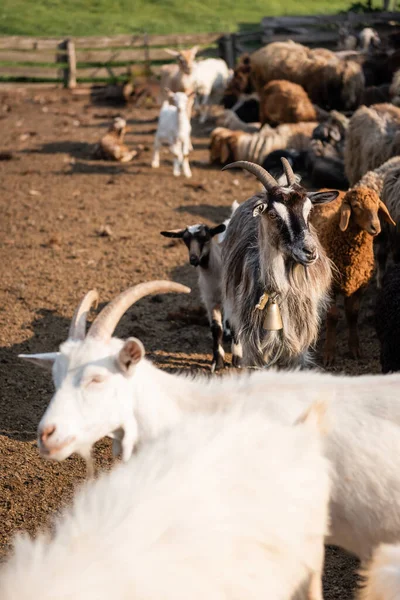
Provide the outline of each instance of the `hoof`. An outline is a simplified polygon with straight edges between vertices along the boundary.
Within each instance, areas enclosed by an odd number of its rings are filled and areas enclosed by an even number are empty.
[[[232,367],[237,368],[241,368],[241,364],[242,360],[241,357],[234,355],[232,357]]]

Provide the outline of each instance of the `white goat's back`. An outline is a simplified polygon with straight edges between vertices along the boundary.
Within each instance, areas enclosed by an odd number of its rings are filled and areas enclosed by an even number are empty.
[[[230,75],[228,67],[224,60],[220,59],[209,58],[195,63],[194,78],[197,93],[201,95],[207,95],[211,94],[216,95],[222,95],[229,80]]]
[[[2,600],[26,600],[39,597],[43,600],[131,600],[180,600],[189,597],[193,600],[257,600],[266,595],[271,599],[286,600],[302,587],[311,571],[317,571],[323,554],[322,537],[326,534],[329,487],[328,463],[322,456],[320,436],[315,423],[309,422],[292,427],[271,424],[259,410],[251,412],[238,408],[228,414],[188,418],[185,424],[146,447],[129,462],[85,487],[76,497],[72,509],[59,519],[51,542],[42,535],[33,540],[19,539],[13,557],[0,571],[0,596]]]
[[[390,545],[382,544],[374,553],[373,558],[368,568],[363,574],[366,578],[366,583],[359,596],[359,600],[400,600],[400,545]]]

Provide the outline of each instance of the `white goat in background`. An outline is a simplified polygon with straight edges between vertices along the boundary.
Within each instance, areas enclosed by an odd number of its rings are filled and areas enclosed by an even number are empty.
[[[47,354],[21,355],[27,359],[53,370],[55,393],[38,426],[38,442],[42,456],[61,461],[76,452],[89,459],[91,446],[104,435],[111,435],[116,440],[113,448],[116,453],[122,443],[123,459],[128,459],[136,443],[154,439],[194,413],[212,413],[243,401],[263,407],[268,418],[292,424],[312,402],[324,398],[329,398],[327,413],[330,425],[325,441],[326,455],[333,465],[333,485],[331,499],[331,535],[326,542],[340,546],[366,560],[378,543],[390,543],[400,539],[400,472],[396,458],[400,453],[400,374],[351,377],[309,371],[293,372],[260,371],[223,377],[189,377],[161,371],[145,359],[143,343],[134,337],[123,340],[111,336],[125,310],[147,294],[171,291],[189,292],[188,288],[169,282],[151,282],[128,289],[106,306],[96,318],[85,337],[86,314],[98,295],[90,291],[81,303],[72,322],[69,339],[61,345],[60,351]]]
[[[193,600],[259,600],[267,596],[270,600],[289,600],[294,596],[322,600],[322,572],[324,553],[324,537],[327,532],[329,489],[329,464],[322,454],[320,427],[324,405],[318,403],[301,417],[295,427],[272,424],[259,410],[249,411],[247,406],[239,406],[228,413],[192,418],[174,431],[142,449],[128,464],[120,466],[79,492],[71,508],[58,518],[51,538],[44,532],[32,540],[26,537],[17,539],[13,556],[0,570],[0,600],[111,600],[182,600],[189,597]]]
[[[228,82],[232,77],[233,71],[229,69],[225,61],[221,59],[209,58],[195,63],[193,74],[196,97],[195,106],[198,106],[200,114],[200,123],[204,123],[207,119],[209,115],[209,109],[211,101],[219,105],[221,101]]]
[[[190,138],[191,134],[190,113],[188,116],[188,107],[189,99],[193,94],[189,96],[182,92],[178,92],[174,93],[167,89],[168,99],[163,104],[161,108],[157,130],[154,141],[154,148],[151,166],[157,169],[160,165],[160,146],[164,143],[169,145],[171,153],[174,155],[173,172],[173,176],[180,176],[182,169],[185,177],[189,178],[192,176],[189,163],[189,151],[193,149]]]

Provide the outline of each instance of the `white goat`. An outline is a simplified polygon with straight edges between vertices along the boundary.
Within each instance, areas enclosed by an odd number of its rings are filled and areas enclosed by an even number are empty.
[[[197,94],[195,103],[199,107],[200,117],[200,123],[204,123],[207,119],[209,111],[209,104],[212,102],[219,104],[221,101],[227,84],[232,77],[233,73],[228,67],[225,61],[221,59],[210,58],[195,63],[194,68],[194,80],[195,90]]]
[[[367,569],[360,573],[366,578],[366,582],[358,596],[359,600],[400,600],[400,545],[381,544],[374,552],[372,560]]]
[[[192,600],[258,600],[266,596],[272,600],[290,600],[293,596],[322,600],[321,580],[324,554],[324,537],[327,531],[329,488],[329,463],[323,456],[319,429],[320,413],[325,405],[317,404],[294,426],[273,425],[258,411],[234,410],[229,413],[189,419],[186,424],[146,447],[127,464],[115,469],[78,493],[71,508],[59,517],[51,539],[44,532],[31,541],[27,536],[17,539],[13,556],[0,570],[0,596],[2,600],[71,600],[180,600],[189,596]]]
[[[128,459],[136,442],[155,438],[193,413],[209,413],[244,400],[260,404],[271,419],[292,423],[312,401],[329,396],[328,414],[330,426],[326,440],[326,454],[333,464],[333,487],[331,501],[332,532],[328,542],[340,546],[364,559],[368,559],[371,551],[377,544],[400,540],[400,472],[396,461],[400,451],[400,374],[353,377],[306,371],[281,373],[272,370],[213,378],[198,377],[190,378],[161,371],[144,358],[144,346],[136,337],[123,340],[111,336],[124,311],[146,294],[170,291],[189,291],[186,287],[168,282],[152,282],[130,288],[111,302],[97,317],[84,338],[86,314],[97,295],[89,291],[73,319],[69,338],[56,353],[20,356],[43,366],[52,367],[56,391],[38,426],[38,444],[43,456],[61,461],[76,452],[88,458],[91,446],[103,436],[110,435],[116,439],[115,452],[122,441],[123,459]]]
[[[188,156],[192,146],[190,138],[191,132],[190,116],[187,115],[188,97],[185,93],[181,92],[174,93],[167,89],[169,100],[164,101],[160,113],[157,131],[155,136],[153,156],[151,164],[152,168],[158,168],[160,164],[159,154],[162,143],[169,144],[171,153],[174,155],[173,176],[180,176],[182,169],[185,177],[189,178],[192,176],[190,168]]]

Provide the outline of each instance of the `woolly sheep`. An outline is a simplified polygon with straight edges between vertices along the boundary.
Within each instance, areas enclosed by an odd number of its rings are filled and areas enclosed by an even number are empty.
[[[107,434],[114,438],[113,449],[116,454],[122,446],[123,456],[128,460],[135,446],[156,438],[196,413],[209,414],[244,401],[263,407],[268,418],[292,424],[313,401],[329,398],[327,416],[330,426],[326,434],[326,454],[333,467],[333,485],[331,501],[331,533],[326,542],[343,547],[366,561],[377,544],[400,540],[400,474],[396,462],[389,459],[400,455],[400,375],[371,375],[355,377],[308,371],[283,373],[272,370],[264,370],[213,378],[198,375],[192,378],[159,370],[147,360],[142,342],[134,337],[123,340],[111,336],[124,311],[146,294],[170,291],[188,291],[188,289],[170,282],[151,282],[127,290],[107,305],[94,321],[85,338],[86,314],[98,295],[89,291],[79,306],[72,321],[69,338],[60,347],[59,352],[21,356],[44,368],[52,369],[55,392],[39,424],[38,441],[40,452],[46,458],[61,461],[76,452],[88,458],[93,444]]]
[[[400,153],[400,109],[390,104],[377,104],[369,107],[361,106],[351,118],[348,129],[344,153],[346,174],[351,186],[358,182],[365,173],[378,167],[390,158]]]
[[[336,334],[336,327],[339,317],[339,313],[336,303],[336,297],[341,293],[344,297],[345,310],[349,333],[349,350],[354,358],[359,358],[360,352],[357,323],[361,297],[373,274],[374,264],[373,238],[381,232],[380,218],[393,223],[390,215],[386,207],[375,192],[361,184],[360,186],[349,190],[345,195],[343,191],[335,201],[326,206],[316,207],[311,216],[311,221],[318,233],[318,237],[328,256],[336,268],[336,274],[333,279],[332,302],[327,317],[327,332],[324,353],[324,361],[326,365],[333,363],[335,358]]]
[[[261,124],[267,123],[273,126],[287,123],[314,122],[328,118],[328,113],[323,111],[313,104],[302,86],[292,82],[284,80],[273,80],[266,84],[260,92],[260,118]]]
[[[189,419],[180,427],[144,448],[127,464],[115,469],[79,492],[70,508],[57,518],[53,534],[41,533],[31,540],[26,536],[17,538],[12,558],[0,568],[0,596],[2,600],[26,600],[39,597],[43,600],[108,600],[112,598],[119,600],[178,600],[189,596],[194,600],[233,598],[237,600],[258,600],[267,594],[272,600],[289,600],[293,597],[306,597],[310,600],[322,600],[322,574],[325,536],[328,528],[329,464],[323,456],[320,428],[322,406],[318,404],[303,415],[295,426],[272,424],[260,410],[248,411],[240,406],[228,413]]]

